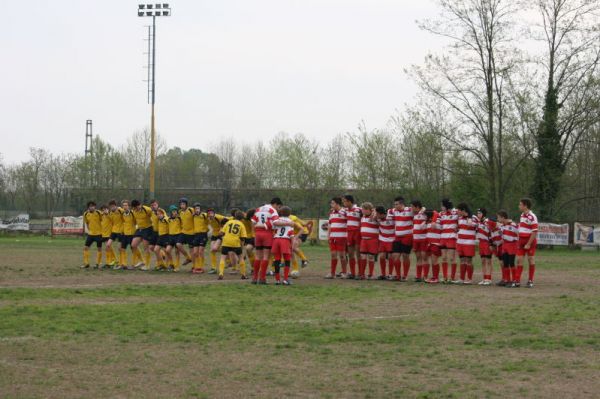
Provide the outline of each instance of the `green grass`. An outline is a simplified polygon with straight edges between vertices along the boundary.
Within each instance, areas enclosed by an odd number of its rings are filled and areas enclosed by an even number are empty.
[[[325,281],[320,278],[327,266],[325,248],[305,247],[312,264],[293,287],[255,286],[234,281],[217,282],[210,276],[78,271],[81,239],[36,239],[0,239],[0,285],[0,363],[0,391],[3,397],[322,397],[398,398],[531,397],[594,397],[600,388],[597,376],[600,371],[600,287],[596,284],[600,271],[597,253],[562,250],[540,252],[537,287],[532,290],[510,290],[494,287],[427,286],[410,283]]]

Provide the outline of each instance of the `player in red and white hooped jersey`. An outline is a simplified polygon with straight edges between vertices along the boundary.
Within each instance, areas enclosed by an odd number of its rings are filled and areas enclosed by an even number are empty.
[[[462,203],[457,206],[457,209],[459,214],[458,225],[458,231],[456,245],[456,251],[460,260],[460,280],[453,281],[454,283],[465,284],[471,284],[474,270],[473,268],[472,259],[475,255],[476,238],[478,222],[477,218],[473,216],[467,204],[466,203]]]
[[[498,220],[502,234],[502,248],[503,266],[508,269],[507,272],[507,281],[505,285],[506,287],[511,288],[519,287],[521,285],[517,281],[518,274],[515,265],[515,259],[518,248],[518,225],[512,221],[505,210],[501,210],[497,212]]]
[[[413,241],[412,245],[416,258],[416,275],[415,282],[423,282],[428,276],[423,273],[425,265],[428,265],[428,261],[427,250],[428,246],[427,239],[427,216],[425,213],[426,209],[422,205],[421,200],[414,200],[410,202],[413,214],[413,234],[412,232]]]
[[[502,232],[501,223],[495,221],[495,227],[491,234],[492,252],[495,253],[497,259],[498,259],[502,277],[500,281],[495,284],[498,286],[505,286],[510,279],[509,270],[503,263],[502,248]]]
[[[406,206],[404,198],[400,196],[395,198],[394,203],[394,207],[388,211],[388,216],[394,220],[395,224],[395,240],[393,244],[392,257],[397,274],[396,279],[400,281],[406,281],[410,267],[410,253],[412,249],[413,212],[411,207]],[[400,277],[400,265],[402,265],[402,273]]]
[[[484,207],[477,210],[477,218],[478,222],[477,229],[477,239],[479,243],[479,254],[481,259],[483,278],[479,285],[490,286],[492,282],[492,260],[493,250],[492,233],[496,228],[496,223],[487,218],[487,211]]]
[[[360,241],[360,223],[362,214],[361,212],[361,208],[354,203],[354,197],[351,195],[344,195],[342,198],[343,205],[346,211],[347,219],[347,231],[348,235],[347,240],[347,249],[350,273],[347,277],[353,279],[356,275],[356,264],[359,257]]]
[[[280,198],[274,197],[271,202],[256,209],[252,218],[252,222],[254,226],[255,236],[255,249],[256,255],[253,267],[253,275],[252,284],[266,284],[266,274],[268,266],[273,237],[273,230],[274,226],[295,225],[290,221],[278,221],[279,217],[277,210],[282,206],[282,202]]]
[[[346,277],[347,261],[346,257],[347,237],[347,218],[346,211],[342,206],[342,199],[339,197],[334,197],[330,202],[331,210],[329,214],[328,228],[327,231],[329,245],[331,257],[330,273],[324,277],[330,279],[336,278],[336,271],[338,260],[340,261],[342,268],[342,273],[338,276],[344,278]]]
[[[292,221],[289,217],[291,214],[291,208],[283,205],[279,210],[279,221],[292,222],[291,227],[289,224],[277,226],[273,226],[274,233],[272,242],[273,264],[275,272],[275,284],[291,285],[289,278],[292,250],[292,239],[294,235],[294,228],[296,227],[301,229],[303,227],[298,223]],[[280,270],[282,266],[284,269],[283,283],[280,279]]]
[[[374,259],[378,252],[378,248],[379,228],[375,213],[373,204],[369,202],[365,202],[361,206],[360,237],[360,249],[359,272],[357,278],[362,280],[366,278],[365,271],[368,263],[369,268],[368,279],[372,279],[374,270]]]
[[[427,210],[425,213],[427,217],[427,231],[426,235],[428,244],[427,253],[428,262],[425,266],[425,270],[424,274],[427,275],[429,267],[429,261],[431,262],[432,274],[432,278],[424,280],[428,283],[435,284],[439,282],[439,274],[440,270],[439,259],[441,255],[441,226],[439,222],[439,216],[438,212],[431,210]]]
[[[518,281],[520,282],[522,270],[523,270],[523,257],[527,255],[529,271],[528,281],[526,287],[531,289],[533,286],[533,280],[535,272],[535,255],[537,243],[538,225],[538,221],[536,215],[531,211],[532,201],[528,198],[522,198],[519,203],[519,208],[522,213],[520,217],[519,230],[519,244],[517,252],[517,259]]]
[[[441,210],[439,219],[442,229],[441,240],[442,264],[443,282],[448,283],[455,280],[457,268],[456,257],[456,243],[458,227],[458,220],[459,216],[457,210],[453,208],[453,203],[448,199],[442,199],[441,204]],[[448,264],[451,263],[451,273],[448,277]]]
[[[378,276],[378,280],[393,280],[393,261],[391,256],[393,247],[393,243],[395,240],[395,223],[392,218],[388,218],[387,211],[383,206],[378,206],[376,209],[376,219],[378,223],[379,232],[378,241],[378,255],[380,267],[380,275]],[[389,276],[386,272],[386,261],[389,265]]]

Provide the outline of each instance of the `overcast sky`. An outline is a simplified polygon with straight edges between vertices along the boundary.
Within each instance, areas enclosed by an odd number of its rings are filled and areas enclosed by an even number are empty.
[[[393,113],[413,98],[416,88],[403,72],[403,68],[422,61],[428,51],[438,51],[441,46],[439,39],[419,30],[414,20],[437,16],[435,4],[428,0],[180,0],[171,2],[173,16],[157,20],[157,129],[170,146],[208,150],[222,137],[234,137],[240,141],[267,140],[280,132],[303,133],[310,137],[325,140],[339,133],[354,131],[362,119],[369,128],[383,127]],[[52,1],[3,1],[0,16],[0,46],[3,60],[0,64],[1,154],[7,163],[28,159],[29,146],[42,147],[54,152],[83,153],[85,120],[93,119],[95,134],[119,147],[129,134],[149,125],[149,106],[146,101],[144,41],[150,19],[137,17],[137,0],[56,0]]]

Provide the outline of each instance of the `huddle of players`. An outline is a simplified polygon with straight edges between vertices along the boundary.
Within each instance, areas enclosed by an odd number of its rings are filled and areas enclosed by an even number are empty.
[[[273,224],[277,214],[273,217],[261,216],[260,208],[243,212],[234,208],[229,218],[218,214],[211,208],[203,212],[198,202],[189,207],[187,198],[181,198],[178,206],[169,205],[168,212],[161,208],[156,200],[152,200],[149,206],[141,204],[139,200],[122,201],[120,208],[114,199],[97,209],[94,201],[89,202],[83,216],[88,232],[84,248],[84,268],[90,268],[90,246],[95,243],[98,249],[95,268],[112,268],[116,270],[150,270],[152,254],[156,257],[155,270],[179,271],[181,256],[185,259],[183,265],[192,263],[191,273],[199,274],[204,272],[205,248],[210,237],[211,274],[218,274],[218,279],[223,279],[226,262],[235,270],[239,267],[242,279],[246,279],[246,259],[254,266],[256,253],[262,257],[265,250],[259,246],[255,248],[254,238],[255,224],[259,230],[266,224],[261,219],[268,221],[271,235],[276,236],[281,228],[285,226],[285,237],[290,246],[279,245],[274,264],[276,273],[283,258],[286,262],[292,260],[292,254],[299,257],[304,268],[308,262],[300,246],[306,239],[312,227],[311,222],[306,223],[291,213],[291,208],[282,206],[280,198],[274,198],[269,207],[282,210],[282,221]],[[298,262],[294,255],[292,277],[299,276]],[[115,255],[113,248],[114,242],[120,242],[119,257]],[[126,249],[130,247],[133,258],[129,266]],[[101,266],[103,243],[107,262]],[[220,249],[221,256],[217,272],[217,255]],[[289,267],[285,274],[285,280],[288,285]],[[272,256],[268,252],[267,261]],[[253,281],[258,281],[254,275]],[[279,275],[275,274],[279,282]],[[185,245],[191,250],[186,250]]]
[[[382,206],[374,207],[372,203],[366,201],[359,208],[351,195],[331,198],[328,228],[328,238],[331,255],[331,269],[325,278],[373,279],[374,275],[375,259],[379,259],[380,271],[379,280],[407,281],[411,261],[409,253],[414,252],[416,260],[416,282],[437,283],[472,284],[473,272],[473,260],[477,248],[482,261],[483,277],[479,285],[487,286],[492,285],[492,257],[497,256],[503,276],[497,285],[511,288],[520,287],[524,256],[528,258],[529,272],[527,287],[533,288],[538,225],[537,216],[531,211],[532,201],[527,198],[520,199],[519,206],[521,213],[519,223],[512,221],[505,210],[498,211],[495,218],[488,217],[486,208],[480,208],[474,215],[466,203],[458,204],[455,209],[450,199],[442,199],[440,211],[426,209],[419,200],[414,200],[407,206],[403,197],[395,198],[393,208],[387,210]],[[338,260],[341,264],[341,272],[336,274]],[[440,258],[442,275],[440,280]]]

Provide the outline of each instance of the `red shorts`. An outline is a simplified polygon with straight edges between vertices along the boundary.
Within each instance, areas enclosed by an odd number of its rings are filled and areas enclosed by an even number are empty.
[[[461,257],[474,257],[475,255],[475,246],[471,245],[457,244],[456,248],[458,256]]]
[[[455,249],[456,247],[456,238],[442,238],[440,244],[442,249]]]
[[[422,240],[416,241],[413,240],[412,248],[413,246],[413,251],[418,252],[426,252],[428,249],[429,245],[427,241],[426,240]]]
[[[512,242],[508,243],[504,242],[502,246],[502,254],[506,253],[507,254],[512,255],[516,255],[518,248],[518,243],[516,242]]]
[[[479,255],[482,257],[491,257],[493,253],[492,254],[492,250],[488,242],[484,241],[480,241],[479,244]]]
[[[359,246],[361,241],[360,236],[360,230],[348,230],[347,233],[348,236],[347,241],[347,246]]]
[[[330,251],[345,252],[346,250],[347,243],[347,239],[345,238],[330,238],[329,241],[329,245]]]
[[[274,238],[272,241],[272,247],[271,252],[275,260],[281,260],[283,256],[285,260],[291,260],[291,255],[292,249],[291,240],[287,238]]]
[[[408,246],[412,246],[413,244],[413,236],[411,235],[405,235],[403,236],[397,236],[395,237],[395,241],[400,243],[403,245]]]
[[[391,253],[393,248],[393,242],[378,241],[378,252],[381,253]]]
[[[273,232],[269,230],[256,230],[255,233],[255,249],[271,248],[273,244]]]
[[[429,256],[433,256],[440,257],[441,255],[441,249],[439,245],[437,245],[429,244],[428,248],[427,253]]]
[[[374,238],[370,238],[372,239],[367,239],[361,240],[360,245],[360,253],[370,254],[374,255],[378,253],[378,239]]]
[[[537,240],[534,240],[529,249],[527,251],[524,247],[527,243],[529,240],[529,238],[525,239],[519,239],[519,242],[517,252],[517,256],[525,256],[523,255],[533,256],[535,255],[537,243]]]

